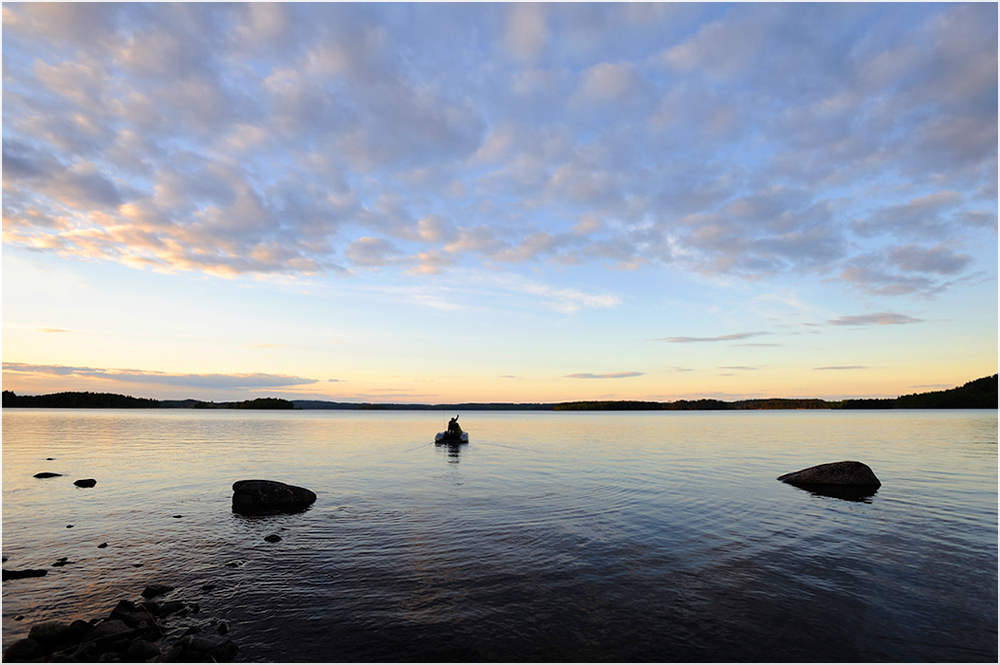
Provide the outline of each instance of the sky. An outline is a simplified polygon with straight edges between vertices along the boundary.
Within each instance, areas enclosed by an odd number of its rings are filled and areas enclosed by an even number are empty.
[[[3,4],[3,388],[23,395],[82,390],[167,399],[242,400],[261,396],[358,402],[546,402],[592,399],[652,400],[891,396],[953,387],[997,372],[998,9],[996,3],[664,4]]]

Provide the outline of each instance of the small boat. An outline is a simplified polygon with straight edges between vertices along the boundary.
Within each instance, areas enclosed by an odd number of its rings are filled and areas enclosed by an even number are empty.
[[[435,438],[435,443],[446,443],[457,444],[468,443],[469,440],[468,433],[464,432],[458,424],[459,415],[457,415],[449,421],[447,430],[443,432],[439,432]]]
[[[445,443],[460,444],[469,442],[469,437],[468,433],[464,431],[459,434],[447,431],[443,432],[439,432],[435,437],[435,443]]]

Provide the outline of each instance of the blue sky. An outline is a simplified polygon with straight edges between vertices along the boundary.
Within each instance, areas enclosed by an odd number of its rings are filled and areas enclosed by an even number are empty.
[[[525,401],[893,395],[952,386],[997,371],[997,4],[150,4],[3,4],[3,385],[22,394],[88,389],[164,398],[241,399],[261,395],[357,401]]]

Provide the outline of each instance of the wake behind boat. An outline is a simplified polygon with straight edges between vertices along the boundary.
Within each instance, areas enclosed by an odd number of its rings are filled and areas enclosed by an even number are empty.
[[[435,438],[435,443],[449,443],[460,444],[469,442],[469,436],[467,432],[464,432],[458,423],[459,416],[457,415],[448,422],[448,429],[444,432],[439,432]]]

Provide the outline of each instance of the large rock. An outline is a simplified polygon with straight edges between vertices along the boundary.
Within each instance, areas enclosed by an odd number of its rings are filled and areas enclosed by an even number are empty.
[[[275,481],[261,480],[239,480],[232,485],[234,493],[232,503],[233,512],[248,515],[256,515],[280,512],[299,512],[304,510],[314,502],[317,497],[315,493],[307,489]]]
[[[882,485],[870,467],[860,462],[854,461],[842,461],[814,466],[795,472],[779,476],[777,480],[794,485],[806,487],[832,486],[876,489]]]

